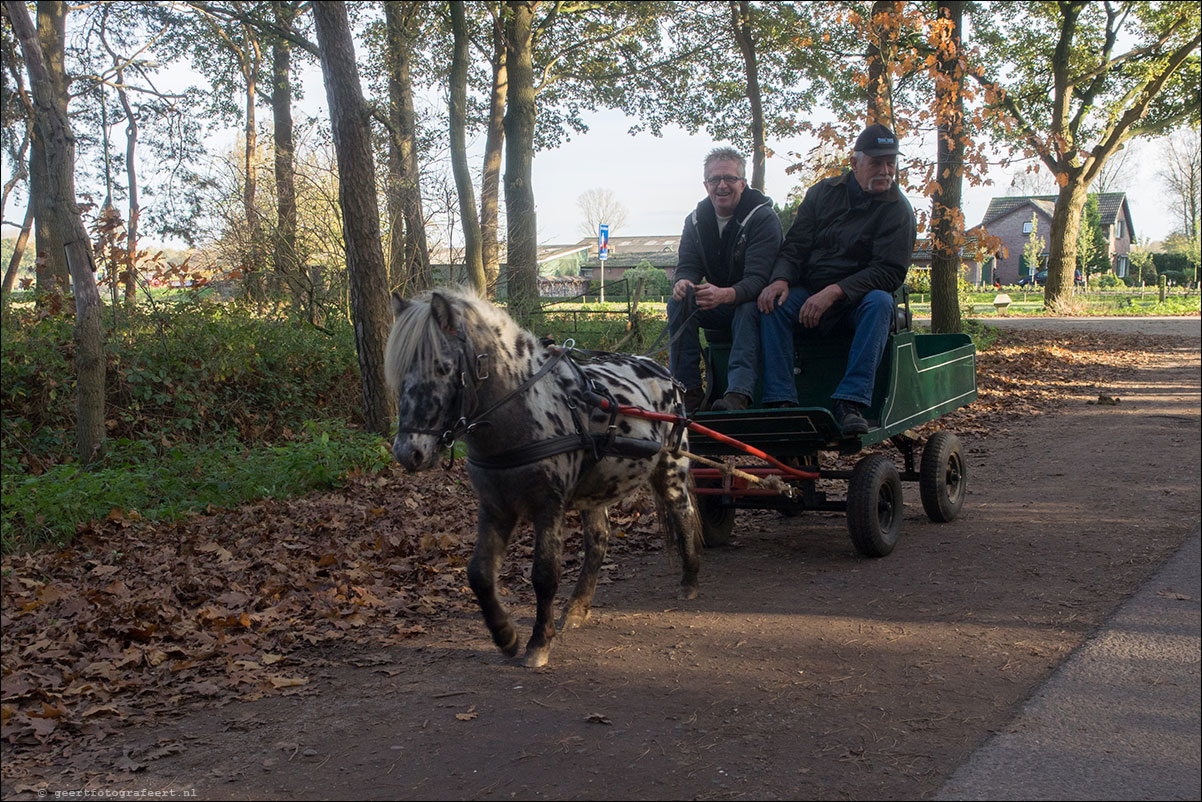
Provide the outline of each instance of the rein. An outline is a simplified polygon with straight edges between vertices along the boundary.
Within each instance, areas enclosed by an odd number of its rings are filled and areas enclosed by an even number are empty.
[[[399,428],[398,432],[440,435],[439,445],[449,449],[455,440],[470,432],[479,425],[488,423],[487,417],[498,409],[526,391],[556,366],[565,356],[567,350],[559,350],[536,372],[515,388],[482,412],[473,414],[470,407],[474,405],[478,386],[490,377],[488,366],[491,357],[485,353],[474,353],[474,357],[468,354],[474,351],[464,333],[454,331],[460,344],[459,361],[459,374],[460,388],[457,394],[459,413],[454,423],[447,429],[443,431],[405,427]],[[470,390],[471,400],[467,398]]]
[[[472,413],[478,386],[489,377],[490,354],[476,352],[463,332],[453,331],[460,344],[458,361],[460,370],[459,413],[454,423],[444,431],[399,427],[398,432],[440,435],[439,445],[452,451],[446,467],[449,471],[454,461],[453,442],[483,424],[488,424],[488,416],[527,391],[565,359],[577,377],[588,407],[610,413],[605,433],[594,433],[586,430],[575,405],[568,404],[577,433],[556,436],[487,458],[467,457],[468,462],[485,469],[510,469],[576,450],[589,451],[596,462],[607,456],[650,458],[665,448],[679,452],[684,431],[688,430],[703,434],[752,455],[766,460],[788,475],[808,479],[819,479],[819,473],[788,466],[760,450],[694,422],[687,415],[659,412],[628,405],[620,405],[608,390],[591,382],[572,357],[573,353],[596,355],[609,353],[576,349],[572,340],[555,349],[553,355],[532,375],[481,412]],[[616,435],[616,421],[620,414],[674,425],[665,443]],[[688,305],[693,307],[691,316],[697,312],[689,292]]]

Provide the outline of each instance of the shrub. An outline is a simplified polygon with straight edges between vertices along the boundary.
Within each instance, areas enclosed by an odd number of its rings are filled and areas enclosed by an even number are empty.
[[[1092,287],[1099,290],[1115,288],[1123,286],[1123,280],[1112,274],[1107,273],[1090,278]]]
[[[231,434],[246,442],[286,439],[306,420],[337,419],[359,424],[359,379],[351,329],[345,321],[330,323],[330,334],[287,321],[264,319],[241,306],[197,303],[149,311],[124,312],[115,327],[106,330],[106,426],[110,440],[145,441],[162,450],[179,443],[204,444]],[[72,323],[61,315],[38,320],[34,312],[8,310],[0,362],[4,470],[38,470],[73,459],[75,418]]]
[[[638,267],[625,271],[624,277],[631,293],[637,287],[637,283],[641,278],[644,283],[643,297],[663,297],[671,294],[671,285],[666,270],[652,266],[649,262],[644,261]]]
[[[930,271],[925,269],[912,268],[907,272],[906,284],[909,288],[911,293],[929,295],[931,291]]]

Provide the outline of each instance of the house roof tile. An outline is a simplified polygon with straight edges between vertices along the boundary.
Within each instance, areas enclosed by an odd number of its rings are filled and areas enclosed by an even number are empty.
[[[992,198],[980,225],[986,225],[1001,217],[1009,214],[1025,205],[1030,204],[1038,208],[1050,217],[1053,213],[1057,195],[1040,195],[1038,196],[1004,196]],[[1126,194],[1122,192],[1090,194],[1098,198],[1100,221],[1102,225],[1113,225],[1126,205]],[[1130,211],[1127,207],[1126,216],[1130,222]]]

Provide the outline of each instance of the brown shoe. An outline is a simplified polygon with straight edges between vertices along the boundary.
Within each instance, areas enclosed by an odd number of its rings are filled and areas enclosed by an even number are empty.
[[[729,392],[725,394],[723,398],[715,402],[712,406],[712,410],[717,411],[732,411],[745,410],[749,408],[751,400],[748,396],[738,393]]]

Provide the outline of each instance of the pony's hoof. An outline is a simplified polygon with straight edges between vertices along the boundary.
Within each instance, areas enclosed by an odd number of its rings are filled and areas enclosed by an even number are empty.
[[[698,586],[694,585],[685,585],[680,587],[677,593],[677,598],[680,600],[691,600],[697,598],[698,594]]]
[[[512,658],[516,656],[518,651],[518,636],[515,630],[510,628],[508,642],[504,644],[498,641],[497,645],[506,657]]]
[[[547,664],[549,657],[549,647],[541,647],[543,648],[528,649],[524,661],[525,668],[542,668]]]
[[[565,616],[560,628],[561,634],[573,629],[583,626],[590,616],[590,610],[586,609],[582,611],[575,609],[568,612]]]

